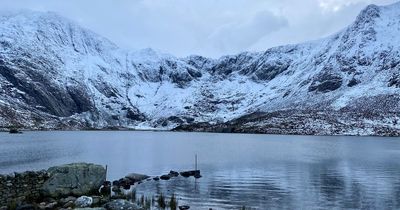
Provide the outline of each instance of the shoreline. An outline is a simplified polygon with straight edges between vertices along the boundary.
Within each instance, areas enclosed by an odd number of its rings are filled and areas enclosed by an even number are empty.
[[[17,131],[23,132],[14,134],[13,135],[23,134],[21,133],[26,132],[80,132],[78,131],[87,132],[112,132],[110,131],[119,132],[158,132],[163,133],[161,132],[172,133],[196,133],[203,134],[201,133],[216,134],[226,134],[231,135],[235,134],[242,135],[257,135],[280,136],[305,136],[326,137],[368,137],[391,138],[396,138],[400,137],[400,129],[398,135],[377,135],[379,134],[372,135],[364,134],[366,135],[360,134],[334,134],[336,133],[328,134],[305,134],[300,132],[298,133],[273,133],[251,132],[224,132],[212,131],[205,130],[207,131],[202,131],[178,130],[170,129],[172,130],[154,129],[134,129],[126,128],[110,129],[104,128],[106,129],[21,129]],[[9,133],[9,130],[6,128],[0,128],[0,133]]]
[[[122,178],[112,181],[107,180],[107,166],[98,165],[91,163],[73,163],[50,167],[46,170],[34,171],[16,172],[5,175],[0,174],[0,210],[29,209],[74,209],[83,208],[109,210],[123,209],[144,210],[156,208],[169,209],[190,209],[189,205],[182,205],[178,206],[178,198],[173,194],[167,196],[162,193],[152,192],[152,197],[144,196],[138,197],[136,194],[136,187],[145,182],[157,182],[166,181],[181,176],[185,178],[193,177],[197,179],[201,178],[200,171],[198,170],[177,172],[172,170],[167,174],[153,177],[141,174],[131,173]]]

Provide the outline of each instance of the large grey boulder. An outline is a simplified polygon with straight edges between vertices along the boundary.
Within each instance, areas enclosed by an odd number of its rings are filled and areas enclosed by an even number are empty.
[[[100,165],[89,164],[85,163],[75,163],[49,168],[48,171],[50,177],[44,184],[42,188],[42,193],[44,196],[56,198],[60,197],[64,197],[72,195],[78,197],[78,196],[89,195],[96,193],[98,193],[98,190],[106,178],[106,171],[104,167]]]

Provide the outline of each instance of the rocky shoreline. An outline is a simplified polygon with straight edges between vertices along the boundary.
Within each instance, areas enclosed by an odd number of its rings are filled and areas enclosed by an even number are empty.
[[[48,170],[36,171],[29,171],[21,173],[15,173],[8,175],[0,175],[0,210],[50,210],[54,209],[61,210],[69,209],[120,210],[173,209],[190,209],[190,206],[184,205],[179,206],[175,195],[166,196],[161,194],[150,197],[137,197],[135,187],[145,182],[164,180],[169,180],[179,176],[201,178],[200,170],[179,172],[171,171],[167,174],[155,177],[134,173],[129,174],[118,180],[110,181],[106,180],[107,169],[104,166],[86,163],[73,163],[49,168]]]

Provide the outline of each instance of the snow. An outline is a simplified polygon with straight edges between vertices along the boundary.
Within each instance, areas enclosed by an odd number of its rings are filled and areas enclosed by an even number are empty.
[[[398,67],[382,70],[388,60],[400,60],[400,22],[400,3],[389,6],[378,7],[379,17],[369,17],[366,9],[351,26],[329,37],[297,45],[289,45],[270,49],[265,52],[249,52],[236,55],[225,56],[219,59],[210,59],[198,56],[179,58],[169,54],[151,49],[146,49],[135,51],[120,48],[108,40],[57,14],[25,11],[0,14],[0,58],[16,68],[19,66],[13,60],[21,59],[37,67],[37,73],[51,79],[53,85],[64,90],[74,85],[88,92],[98,113],[81,113],[70,117],[100,126],[115,125],[132,128],[151,129],[161,120],[174,116],[195,118],[195,122],[226,122],[250,113],[317,107],[322,103],[328,108],[338,110],[350,106],[359,98],[398,94],[398,88],[388,88],[387,81],[394,72],[398,71]],[[308,87],[320,77],[324,73],[334,74],[342,79],[342,85],[337,90],[325,92],[309,91]],[[134,122],[125,117],[127,107],[135,107],[148,118],[145,122]],[[282,63],[291,65],[270,79],[259,80],[256,73],[268,70],[273,71]],[[0,94],[0,103],[18,102],[23,107],[23,102],[4,94]],[[231,67],[231,72],[225,74],[214,70],[220,63]],[[353,87],[347,87],[348,82],[355,77],[360,83]],[[347,72],[343,69],[352,67],[355,72]],[[176,81],[176,75],[180,76],[184,81]],[[387,52],[387,57],[381,58],[383,52]],[[202,75],[193,77],[193,71]],[[32,79],[21,73],[21,77]],[[369,64],[359,64],[364,60]],[[2,81],[0,77],[3,86],[8,80]],[[399,106],[392,109],[399,110]],[[167,128],[172,128],[170,123]]]

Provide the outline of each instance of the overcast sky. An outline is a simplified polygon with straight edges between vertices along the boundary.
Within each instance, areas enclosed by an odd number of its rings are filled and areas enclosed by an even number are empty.
[[[186,56],[192,54],[198,54],[213,57],[245,51],[258,51],[284,44],[296,43],[320,38],[338,31],[352,22],[362,8],[371,3],[382,5],[393,3],[397,0],[0,0],[0,8],[5,10],[24,9],[43,11],[54,11],[73,20],[107,38],[124,48],[140,49],[149,47],[180,56]]]

